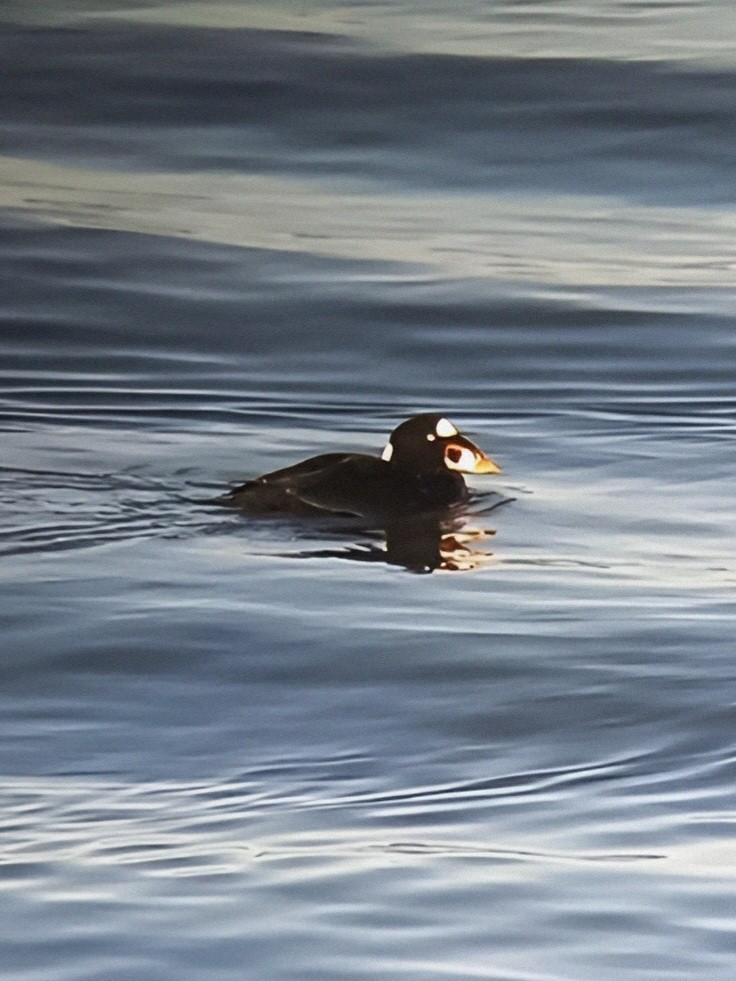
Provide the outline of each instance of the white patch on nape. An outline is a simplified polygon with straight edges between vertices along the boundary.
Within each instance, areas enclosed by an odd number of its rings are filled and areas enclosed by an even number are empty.
[[[448,438],[457,435],[458,431],[448,419],[442,417],[438,422],[435,429],[436,435],[442,438]]]
[[[388,442],[385,447],[381,455],[381,459],[386,462],[388,462],[391,460],[393,453],[393,446],[391,442]]]
[[[427,440],[431,442],[436,440],[436,438],[435,434],[431,433],[430,433],[426,436]]]
[[[474,472],[477,460],[475,452],[463,447],[457,455],[457,460],[452,460],[446,452],[444,460],[446,466],[450,469],[465,473],[470,473]]]

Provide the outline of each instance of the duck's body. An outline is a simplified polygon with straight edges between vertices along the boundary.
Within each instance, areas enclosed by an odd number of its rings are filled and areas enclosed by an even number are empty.
[[[331,453],[314,457],[303,462],[256,478],[233,490],[223,502],[252,512],[265,513],[289,512],[303,514],[326,512],[366,515],[396,512],[417,513],[449,507],[467,501],[467,488],[461,475],[448,472],[430,476],[399,472],[388,463],[379,458],[365,454],[347,454]]]
[[[394,431],[381,457],[357,453],[327,453],[253,479],[218,499],[218,503],[260,514],[288,513],[305,514],[334,513],[368,516],[409,514],[418,515],[463,505],[468,499],[468,491],[462,473],[499,473],[499,467],[439,414],[425,414],[406,421]]]

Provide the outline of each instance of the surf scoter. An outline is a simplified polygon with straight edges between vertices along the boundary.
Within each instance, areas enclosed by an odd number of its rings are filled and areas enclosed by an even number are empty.
[[[394,430],[380,457],[357,453],[327,453],[253,479],[217,499],[216,503],[263,515],[287,512],[301,514],[325,513],[370,516],[428,513],[461,505],[468,501],[468,491],[462,474],[498,474],[500,467],[455,428],[453,424],[439,413],[426,413],[409,418]]]

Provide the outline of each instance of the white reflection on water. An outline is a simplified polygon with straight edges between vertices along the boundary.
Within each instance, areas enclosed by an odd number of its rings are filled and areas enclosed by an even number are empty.
[[[622,802],[622,820],[612,822],[607,833],[622,844],[618,847],[593,847],[577,829],[544,833],[540,827],[511,836],[507,828],[495,842],[491,809],[486,820],[428,829],[422,821],[422,795],[442,788],[411,788],[397,796],[392,806],[394,818],[404,817],[395,827],[382,827],[369,796],[315,797],[308,786],[284,785],[280,791],[256,778],[194,783],[173,781],[132,784],[72,776],[1,778],[0,803],[4,817],[0,835],[0,889],[60,901],[58,876],[68,877],[72,869],[133,869],[144,878],[184,878],[248,874],[263,865],[262,875],[282,881],[314,877],[358,874],[372,869],[431,866],[439,861],[455,864],[454,876],[470,881],[484,865],[507,868],[503,878],[529,878],[557,865],[597,863],[629,875],[633,863],[645,877],[688,877],[713,882],[736,879],[736,842],[724,830],[736,823],[736,812],[708,808],[709,797],[699,793],[690,819],[683,813],[674,823],[663,812],[655,822],[642,822],[650,834],[655,830],[662,843],[655,849],[641,846],[632,828],[626,833],[626,801]],[[497,790],[513,804],[532,792],[548,798],[553,785],[563,788],[586,776],[586,768],[574,768],[565,772],[514,776]],[[589,768],[613,779],[637,764],[614,762]],[[372,818],[355,826],[350,811],[368,807]],[[480,794],[479,806],[491,807],[495,795],[489,790]],[[697,827],[697,840],[682,840],[689,822]],[[272,831],[286,818],[284,834]],[[708,823],[715,829],[711,836],[702,833]],[[296,831],[302,813],[304,828]]]
[[[515,0],[436,0],[432,4],[416,5],[401,3],[355,3],[350,0],[300,0],[285,5],[277,0],[241,3],[230,0],[184,0],[154,3],[128,8],[110,0],[70,0],[62,5],[54,0],[36,0],[32,3],[10,3],[9,17],[17,23],[64,24],[96,20],[127,20],[139,23],[236,29],[303,31],[349,36],[391,50],[471,56],[561,57],[578,56],[582,49],[587,57],[645,59],[685,59],[713,63],[733,62],[736,15],[731,0],[707,0],[703,2],[653,2],[646,0],[541,0],[534,2]]]
[[[397,263],[394,273],[382,272],[381,279],[432,280],[436,277],[480,278],[560,287],[678,287],[678,309],[688,300],[681,293],[685,288],[722,287],[729,292],[709,301],[719,309],[731,308],[736,261],[732,244],[736,238],[736,213],[721,208],[655,207],[625,203],[615,198],[501,194],[368,194],[315,185],[312,181],[249,175],[134,174],[72,167],[0,156],[0,207],[13,208],[43,220],[68,225],[183,237],[224,244],[308,253],[320,256]]]
[[[0,790],[4,822],[0,834],[0,889],[43,886],[55,864],[87,866],[136,866],[144,876],[189,876],[244,873],[257,862],[299,863],[306,860],[318,867],[375,867],[420,864],[440,858],[457,861],[530,863],[601,862],[613,864],[666,859],[648,874],[736,875],[736,846],[727,839],[702,839],[689,845],[667,846],[657,852],[635,848],[592,848],[561,836],[519,833],[515,841],[483,842],[484,833],[475,823],[472,839],[465,838],[465,827],[424,830],[421,823],[422,793],[432,793],[431,788],[414,788],[398,795],[391,808],[395,816],[415,811],[416,822],[401,820],[401,828],[384,829],[372,822],[351,830],[341,826],[351,809],[368,807],[374,816],[377,812],[369,797],[314,798],[307,787],[274,788],[256,780],[219,783],[159,782],[132,784],[74,777],[3,777]],[[499,787],[500,796],[518,801],[531,792],[578,779],[586,770],[549,774],[541,783],[537,774],[514,777],[512,787]],[[288,813],[289,832],[274,836],[267,828]],[[311,813],[303,832],[294,831],[295,813]],[[314,812],[339,810],[344,817],[314,820]],[[494,794],[482,792],[478,805],[491,804]],[[491,825],[485,835],[493,836]]]

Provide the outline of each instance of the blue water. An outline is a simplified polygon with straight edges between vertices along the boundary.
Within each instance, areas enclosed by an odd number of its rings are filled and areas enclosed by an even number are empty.
[[[728,4],[567,3],[305,4],[297,9],[249,5],[80,3],[9,4],[0,39],[3,96],[0,102],[0,622],[0,967],[4,981],[208,979],[412,981],[733,978],[736,884],[736,597],[736,173],[734,11]],[[386,552],[381,529],[335,521],[257,520],[201,503],[234,483],[324,450],[380,451],[394,425],[417,411],[442,411],[502,464],[503,474],[471,483],[508,503],[473,520],[478,532],[442,569],[420,576]]]

